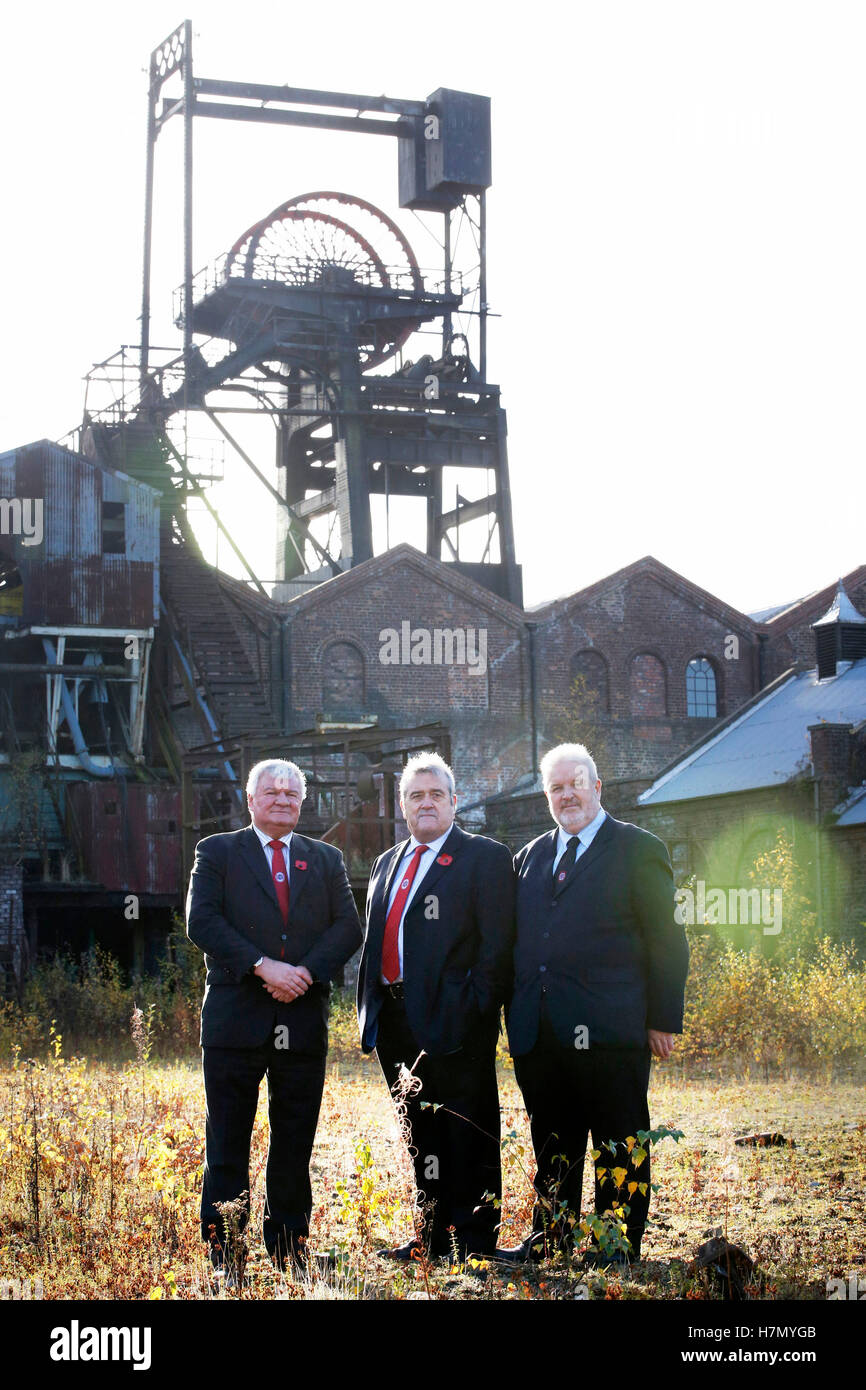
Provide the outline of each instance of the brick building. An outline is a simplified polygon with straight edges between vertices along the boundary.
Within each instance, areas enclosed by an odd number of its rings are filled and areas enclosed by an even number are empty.
[[[2,556],[0,619],[7,653],[0,724],[0,867],[4,868],[2,950],[5,973],[19,980],[23,962],[61,941],[73,948],[98,940],[130,962],[151,958],[184,892],[189,839],[243,822],[246,756],[296,756],[311,777],[300,829],[352,848],[351,876],[360,897],[373,848],[400,829],[393,785],[415,735],[441,741],[456,768],[462,820],[519,846],[550,822],[536,774],[542,753],[558,741],[581,739],[595,752],[605,786],[604,803],[615,815],[655,817],[680,869],[688,869],[699,836],[681,833],[681,813],[638,801],[665,769],[679,764],[776,689],[775,682],[814,647],[813,627],[834,599],[832,587],[769,613],[746,615],[648,556],[578,591],[527,612],[480,583],[483,575],[401,544],[331,579],[280,584],[272,597],[208,566],[184,517],[161,515],[155,490],[45,442],[3,456],[9,494],[45,497],[45,536],[38,548],[9,535]],[[861,795],[860,736],[852,711],[820,709],[815,718],[845,727],[816,734],[817,765],[837,768],[816,778],[822,809],[847,880],[858,880],[866,796]],[[798,807],[810,789],[795,778],[789,787],[748,791],[772,818],[786,796]],[[856,606],[866,608],[866,566],[845,581]],[[126,921],[123,903],[136,894],[142,917]],[[351,760],[340,730],[356,738]]]
[[[818,908],[819,930],[866,945],[866,619],[854,608],[841,584],[829,611],[811,623],[812,659],[807,669],[804,660],[775,679],[740,711],[727,718],[680,759],[669,765],[639,797],[633,819],[660,836],[669,846],[678,882],[693,874],[708,883],[750,886],[749,871],[757,855],[774,846],[779,830],[783,830]]]

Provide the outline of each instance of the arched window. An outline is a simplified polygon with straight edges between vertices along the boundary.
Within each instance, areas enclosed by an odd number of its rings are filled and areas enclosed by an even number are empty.
[[[346,642],[334,642],[325,650],[323,657],[323,707],[327,713],[357,713],[361,711],[364,701],[364,658],[360,650],[353,644]]]
[[[633,716],[644,717],[664,716],[667,712],[666,685],[666,674],[664,665],[657,657],[649,653],[640,653],[632,659],[630,684],[631,710]]]
[[[570,668],[570,690],[579,705],[583,703],[587,705],[586,711],[579,711],[589,715],[606,716],[609,711],[609,682],[607,662],[597,651],[587,649],[579,652],[572,658]]]
[[[701,657],[690,660],[686,669],[687,713],[689,717],[712,718],[717,717],[717,701],[715,672],[706,658]]]

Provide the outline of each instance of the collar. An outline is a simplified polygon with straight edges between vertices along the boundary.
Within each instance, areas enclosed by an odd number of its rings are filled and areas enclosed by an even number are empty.
[[[286,836],[276,837],[270,836],[262,830],[253,822],[251,826],[263,847],[268,846],[272,838],[279,838],[283,844],[287,849],[290,847],[293,831],[288,832]]]
[[[606,812],[601,806],[595,817],[578,834],[578,838],[584,848],[588,848],[606,818]],[[574,837],[567,832],[559,825],[557,841],[557,853],[561,855],[566,850],[569,840]]]
[[[435,840],[425,845],[425,848],[431,850],[434,858],[438,855],[452,831],[453,827],[453,822],[446,832]],[[421,843],[412,835],[404,855],[410,855]],[[421,861],[424,862],[423,855]]]

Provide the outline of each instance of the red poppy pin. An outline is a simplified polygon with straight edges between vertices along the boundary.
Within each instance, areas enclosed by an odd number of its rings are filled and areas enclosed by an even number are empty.
[[[445,854],[438,856],[436,862],[443,866],[449,866],[452,862],[452,856]]]
[[[295,868],[302,870],[307,870],[307,862],[302,860],[295,860],[294,863]]]

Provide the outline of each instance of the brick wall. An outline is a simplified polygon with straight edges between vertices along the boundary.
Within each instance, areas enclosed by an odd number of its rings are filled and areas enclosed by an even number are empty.
[[[444,583],[429,566],[405,557],[394,562],[382,557],[388,563],[370,562],[360,584],[353,574],[334,581],[294,602],[290,627],[292,725],[299,729],[314,726],[317,715],[375,715],[380,727],[405,727],[440,721],[449,727],[460,801],[467,805],[509,787],[528,770],[531,760],[527,640],[519,612],[466,582]],[[337,683],[327,679],[333,644],[354,647],[363,661],[354,710],[326,710],[324,700]],[[423,647],[422,631],[432,634],[429,653]],[[436,637],[437,633],[463,633],[462,640]]]
[[[590,745],[611,780],[652,775],[714,726],[713,720],[687,716],[686,669],[690,660],[704,657],[715,674],[718,717],[734,711],[757,692],[757,640],[749,624],[734,625],[731,614],[696,591],[675,591],[648,569],[606,583],[539,611],[536,638],[536,666],[544,746],[575,736]],[[575,661],[584,650],[602,657],[608,673],[608,712],[592,694],[583,705],[573,686]]]

